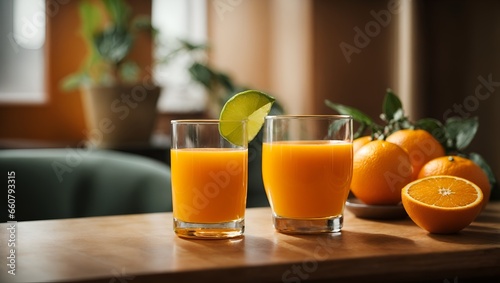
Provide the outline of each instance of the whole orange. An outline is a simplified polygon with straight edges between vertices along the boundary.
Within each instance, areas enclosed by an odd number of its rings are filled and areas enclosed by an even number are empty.
[[[491,191],[491,186],[487,175],[481,167],[471,160],[460,156],[444,156],[442,157],[436,158],[430,161],[423,166],[418,174],[419,179],[429,176],[442,175],[449,175],[464,178],[477,185],[481,190],[484,196],[483,199],[482,208],[484,209],[489,199]]]
[[[412,173],[413,180],[417,179],[420,170],[429,160],[446,155],[444,149],[440,143],[427,131],[420,129],[415,130],[409,129],[404,129],[395,132],[388,136],[386,140],[387,141],[398,145],[407,151],[409,155],[413,170],[413,175]]]
[[[372,140],[371,136],[363,136],[358,138],[357,137],[354,141],[353,139],[353,153],[355,153],[360,148],[364,145],[371,141]]]
[[[353,161],[353,175],[351,185],[351,191],[359,200],[367,204],[378,205],[387,205],[398,204],[401,200],[401,189],[412,180],[412,171],[409,154],[399,146],[389,142],[381,140],[376,140],[368,143],[363,146],[354,154]]]

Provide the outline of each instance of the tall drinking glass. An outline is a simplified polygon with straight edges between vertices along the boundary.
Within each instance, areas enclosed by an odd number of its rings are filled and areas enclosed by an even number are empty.
[[[272,209],[274,226],[277,231],[285,233],[309,233],[340,232],[343,224],[343,214],[345,205],[349,192],[353,169],[352,130],[352,117],[344,115],[280,115],[266,117],[264,127],[262,165],[262,171],[265,190]]]
[[[178,236],[188,238],[230,238],[240,236],[244,233],[244,221],[247,191],[248,161],[248,144],[246,126],[246,121],[235,121],[230,123],[242,124],[235,127],[235,134],[243,136],[241,145],[236,145],[229,142],[222,137],[219,132],[220,120],[173,120],[172,126],[171,170],[174,231]]]

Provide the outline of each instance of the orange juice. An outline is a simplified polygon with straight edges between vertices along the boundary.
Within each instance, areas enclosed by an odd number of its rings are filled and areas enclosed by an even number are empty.
[[[248,154],[247,149],[209,148],[184,148],[184,149],[171,149],[171,167],[173,207],[173,217],[184,222],[199,223],[214,223],[227,222],[244,218],[247,191],[248,161]]]
[[[277,216],[289,218],[320,218],[341,215],[349,192],[352,173],[352,143],[337,141],[281,141],[271,143],[263,142],[262,170],[264,185],[270,203]]]

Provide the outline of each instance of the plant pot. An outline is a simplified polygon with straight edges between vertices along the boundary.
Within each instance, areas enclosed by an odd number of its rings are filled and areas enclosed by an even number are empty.
[[[120,85],[107,87],[101,86],[82,87],[82,97],[85,117],[87,128],[87,136],[92,146],[103,148],[115,148],[148,145],[156,122],[157,114],[157,104],[161,89],[160,87],[140,84],[138,85]]]

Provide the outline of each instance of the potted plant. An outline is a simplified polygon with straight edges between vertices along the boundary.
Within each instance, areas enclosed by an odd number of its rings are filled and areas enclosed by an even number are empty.
[[[153,82],[152,77],[140,68],[138,64],[130,59],[130,54],[138,37],[142,34],[153,36],[156,32],[147,16],[132,16],[131,10],[124,0],[102,0],[102,2],[92,1],[82,1],[79,7],[81,22],[81,32],[88,50],[88,53],[79,71],[64,78],[61,86],[66,90],[80,88],[82,92],[82,99],[85,117],[88,129],[91,134],[89,138],[92,144],[99,147],[116,147],[140,145],[148,143],[156,121],[157,112],[156,107],[160,92],[160,88]]]

